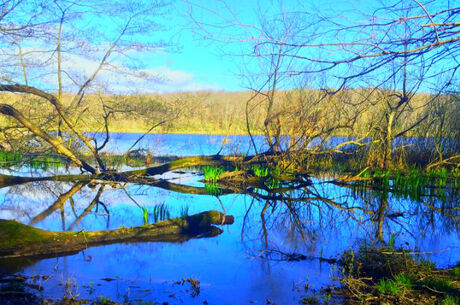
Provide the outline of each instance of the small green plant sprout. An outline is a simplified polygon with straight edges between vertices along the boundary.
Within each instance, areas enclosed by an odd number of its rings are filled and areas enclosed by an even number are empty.
[[[447,295],[443,300],[441,303],[441,305],[456,305],[460,304],[460,297],[456,296]]]
[[[390,241],[388,243],[388,249],[389,251],[393,251],[395,243],[395,235],[393,232],[390,238]]]
[[[147,208],[143,207],[142,206],[143,218],[144,225],[148,225],[149,221],[148,220],[149,217]]]
[[[278,179],[273,178],[269,178],[268,180],[264,182],[265,186],[267,186],[270,191],[274,190],[279,187],[279,183],[280,184]]]

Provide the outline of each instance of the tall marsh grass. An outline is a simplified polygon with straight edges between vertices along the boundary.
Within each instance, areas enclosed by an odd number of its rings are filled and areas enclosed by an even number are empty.
[[[413,168],[408,171],[396,170],[377,170],[364,172],[362,178],[368,178],[369,180],[355,184],[358,188],[361,186],[366,187],[371,186],[386,191],[392,191],[398,197],[402,197],[409,198],[413,200],[420,200],[422,196],[435,197],[442,201],[446,198],[447,191],[454,193],[458,193],[460,184],[460,175],[457,169],[448,170],[443,168],[427,171],[420,169]]]

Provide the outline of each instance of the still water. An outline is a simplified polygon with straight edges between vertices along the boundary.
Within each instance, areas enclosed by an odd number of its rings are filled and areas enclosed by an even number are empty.
[[[193,239],[180,243],[162,243],[156,242],[126,243],[93,247],[74,255],[42,259],[0,260],[0,273],[42,277],[36,281],[44,287],[43,296],[54,298],[63,297],[66,291],[83,298],[107,297],[118,301],[142,299],[173,304],[226,304],[267,304],[267,300],[279,304],[298,304],[303,297],[336,282],[336,276],[340,270],[335,264],[322,261],[316,258],[339,258],[343,251],[380,242],[378,236],[387,241],[394,235],[396,245],[427,252],[421,256],[431,259],[439,268],[454,265],[460,261],[459,195],[447,190],[442,199],[425,195],[415,200],[409,196],[351,189],[324,182],[328,179],[313,178],[311,186],[285,192],[272,198],[262,191],[254,194],[194,195],[174,192],[149,186],[130,184],[105,187],[98,204],[87,209],[101,186],[86,185],[61,207],[52,205],[59,196],[74,187],[73,183],[39,182],[0,188],[0,219],[13,219],[44,229],[58,231],[103,230],[144,224],[143,210],[147,208],[149,222],[164,218],[180,217],[204,211],[217,210],[235,217],[234,224],[222,226],[223,233],[215,237]],[[162,141],[151,145],[161,152],[177,155],[209,154],[219,151],[223,139],[218,136],[190,135],[162,135]],[[183,173],[167,173],[164,178],[176,183],[202,187],[200,172],[190,171]],[[110,150],[123,149],[132,145],[130,135],[124,140],[119,138],[109,146]],[[200,282],[199,294],[181,280],[193,278]],[[307,260],[289,261],[281,253],[307,255]],[[233,144],[248,149],[248,138],[234,138]],[[305,284],[310,287],[305,291]]]

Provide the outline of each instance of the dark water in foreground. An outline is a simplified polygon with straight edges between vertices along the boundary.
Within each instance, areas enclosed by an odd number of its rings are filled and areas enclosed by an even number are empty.
[[[140,299],[175,304],[239,304],[265,304],[269,300],[277,304],[297,304],[306,293],[303,287],[308,282],[310,291],[336,283],[337,265],[319,261],[313,257],[337,258],[345,250],[376,242],[380,234],[386,242],[394,235],[397,246],[417,248],[440,267],[455,265],[460,261],[459,198],[448,190],[442,200],[429,195],[416,200],[397,194],[388,194],[372,191],[358,191],[323,182],[327,179],[312,179],[314,185],[276,195],[276,199],[267,198],[263,191],[250,195],[233,194],[221,196],[184,194],[142,185],[129,184],[115,187],[105,187],[100,199],[100,204],[93,207],[79,222],[75,222],[88,206],[98,191],[99,186],[85,186],[73,196],[74,207],[69,200],[60,208],[49,210],[58,197],[73,187],[72,183],[41,182],[0,188],[0,218],[13,219],[45,229],[59,231],[70,229],[74,231],[112,229],[144,224],[143,209],[147,209],[150,223],[156,218],[190,215],[203,211],[216,210],[235,216],[235,224],[222,227],[223,233],[216,237],[194,239],[181,243],[138,243],[107,245],[91,248],[74,255],[44,259],[0,260],[0,272],[9,274],[46,275],[50,278],[37,281],[45,287],[41,293],[46,297],[63,297],[67,281],[72,293],[83,298],[102,296],[120,301]],[[168,174],[164,176],[174,182],[195,186],[203,186],[199,173],[188,172],[184,174]],[[303,261],[285,261],[279,252],[304,254],[311,258]],[[194,278],[200,281],[200,292],[196,297],[188,283],[178,284],[184,278]],[[219,143],[209,146],[206,151],[215,150]],[[206,141],[197,146],[207,147]]]

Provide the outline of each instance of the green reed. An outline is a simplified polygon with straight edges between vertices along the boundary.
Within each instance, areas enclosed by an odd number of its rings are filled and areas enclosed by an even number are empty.
[[[221,167],[213,166],[206,166],[202,168],[205,180],[206,181],[208,181],[214,184],[215,183],[216,183],[219,178],[219,177],[224,171],[225,170]]]
[[[170,213],[165,203],[155,205],[153,211],[154,223],[170,219]]]
[[[220,188],[215,184],[205,184],[204,189],[207,194],[215,196],[218,196],[222,194],[222,189]]]
[[[263,167],[259,165],[253,165],[251,168],[251,169],[256,177],[267,177],[269,173],[269,171],[268,167]]]
[[[449,171],[444,168],[427,171],[421,169],[413,168],[407,171],[402,171],[398,169],[388,170],[379,170],[367,171],[362,174],[362,178],[370,178],[367,181],[358,183],[354,186],[362,185],[363,187],[370,186],[375,187],[383,191],[393,191],[396,196],[408,198],[415,200],[420,200],[422,196],[435,196],[441,200],[446,199],[446,190],[448,189],[453,192],[458,192],[460,178],[456,169]]]
[[[144,225],[147,225],[149,222],[149,217],[147,208],[143,207],[142,206],[143,218]]]

